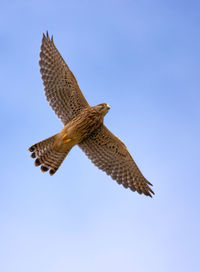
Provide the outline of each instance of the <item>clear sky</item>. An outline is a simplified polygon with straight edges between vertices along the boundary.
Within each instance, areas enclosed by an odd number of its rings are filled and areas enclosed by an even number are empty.
[[[78,271],[95,272],[109,271],[144,272],[196,272],[200,271],[200,197],[200,157],[200,1],[171,0],[77,1],[9,1],[1,0],[0,5],[0,68],[1,80],[0,101],[1,125],[0,226],[0,272],[54,272]],[[58,132],[62,128],[62,124],[49,106],[45,98],[38,64],[42,33],[47,30],[52,34],[56,45],[76,77],[84,94],[91,105],[106,102],[112,107],[105,119],[105,125],[124,141],[145,176],[154,186],[155,195],[152,199],[124,189],[104,173],[97,170],[77,146],[72,150],[55,176],[51,177],[47,174],[43,174],[35,167],[27,149],[31,145]]]

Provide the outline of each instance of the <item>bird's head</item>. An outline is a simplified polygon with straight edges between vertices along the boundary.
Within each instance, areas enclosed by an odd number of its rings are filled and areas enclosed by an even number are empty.
[[[103,114],[103,116],[109,111],[110,107],[108,104],[104,103],[100,104],[95,107],[102,116]]]

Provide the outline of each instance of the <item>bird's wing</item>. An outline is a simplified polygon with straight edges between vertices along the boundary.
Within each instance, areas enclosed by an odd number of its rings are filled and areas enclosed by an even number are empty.
[[[85,153],[94,164],[100,169],[104,171],[120,184],[122,184],[125,188],[129,188],[134,191],[136,191],[140,194],[144,194],[150,196],[154,193],[148,185],[153,185],[147,181],[142,174],[122,141],[108,130],[103,124],[102,126],[93,132],[89,137],[79,144],[79,146]]]
[[[40,55],[40,60],[39,62],[40,66],[40,70],[45,88],[45,94],[50,105],[57,115],[62,121],[65,125],[71,120],[85,107],[89,106],[79,87],[75,77],[67,65],[54,44],[53,37],[50,39],[47,31],[46,37],[43,33],[43,36]]]

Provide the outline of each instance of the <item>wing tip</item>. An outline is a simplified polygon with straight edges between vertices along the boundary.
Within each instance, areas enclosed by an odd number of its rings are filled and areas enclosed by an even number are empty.
[[[50,36],[48,31],[47,29],[46,34],[44,32],[43,35],[42,41],[46,41],[54,43],[52,42],[54,42],[53,38],[53,34],[52,36]]]
[[[137,184],[133,184],[129,186],[128,185],[129,190],[130,188],[134,193],[135,191],[141,195],[144,194],[146,196],[148,196],[152,198],[153,196],[154,195],[155,195],[154,191],[147,185],[151,183],[145,180],[145,184],[144,182],[143,185],[139,187],[137,186],[135,185]],[[125,187],[123,183],[122,185],[126,188],[127,188],[126,185]],[[153,186],[152,183],[151,186]]]
[[[146,195],[152,198],[153,196],[154,195],[155,195],[154,191],[150,188],[148,186],[148,192],[147,193],[143,193]]]
[[[148,196],[152,198],[154,194],[155,196],[155,193],[151,190],[147,193],[143,193],[147,196]]]

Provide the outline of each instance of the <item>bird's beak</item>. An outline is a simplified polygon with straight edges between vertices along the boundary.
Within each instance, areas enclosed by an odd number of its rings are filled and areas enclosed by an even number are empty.
[[[109,111],[110,107],[107,103],[107,107]]]

